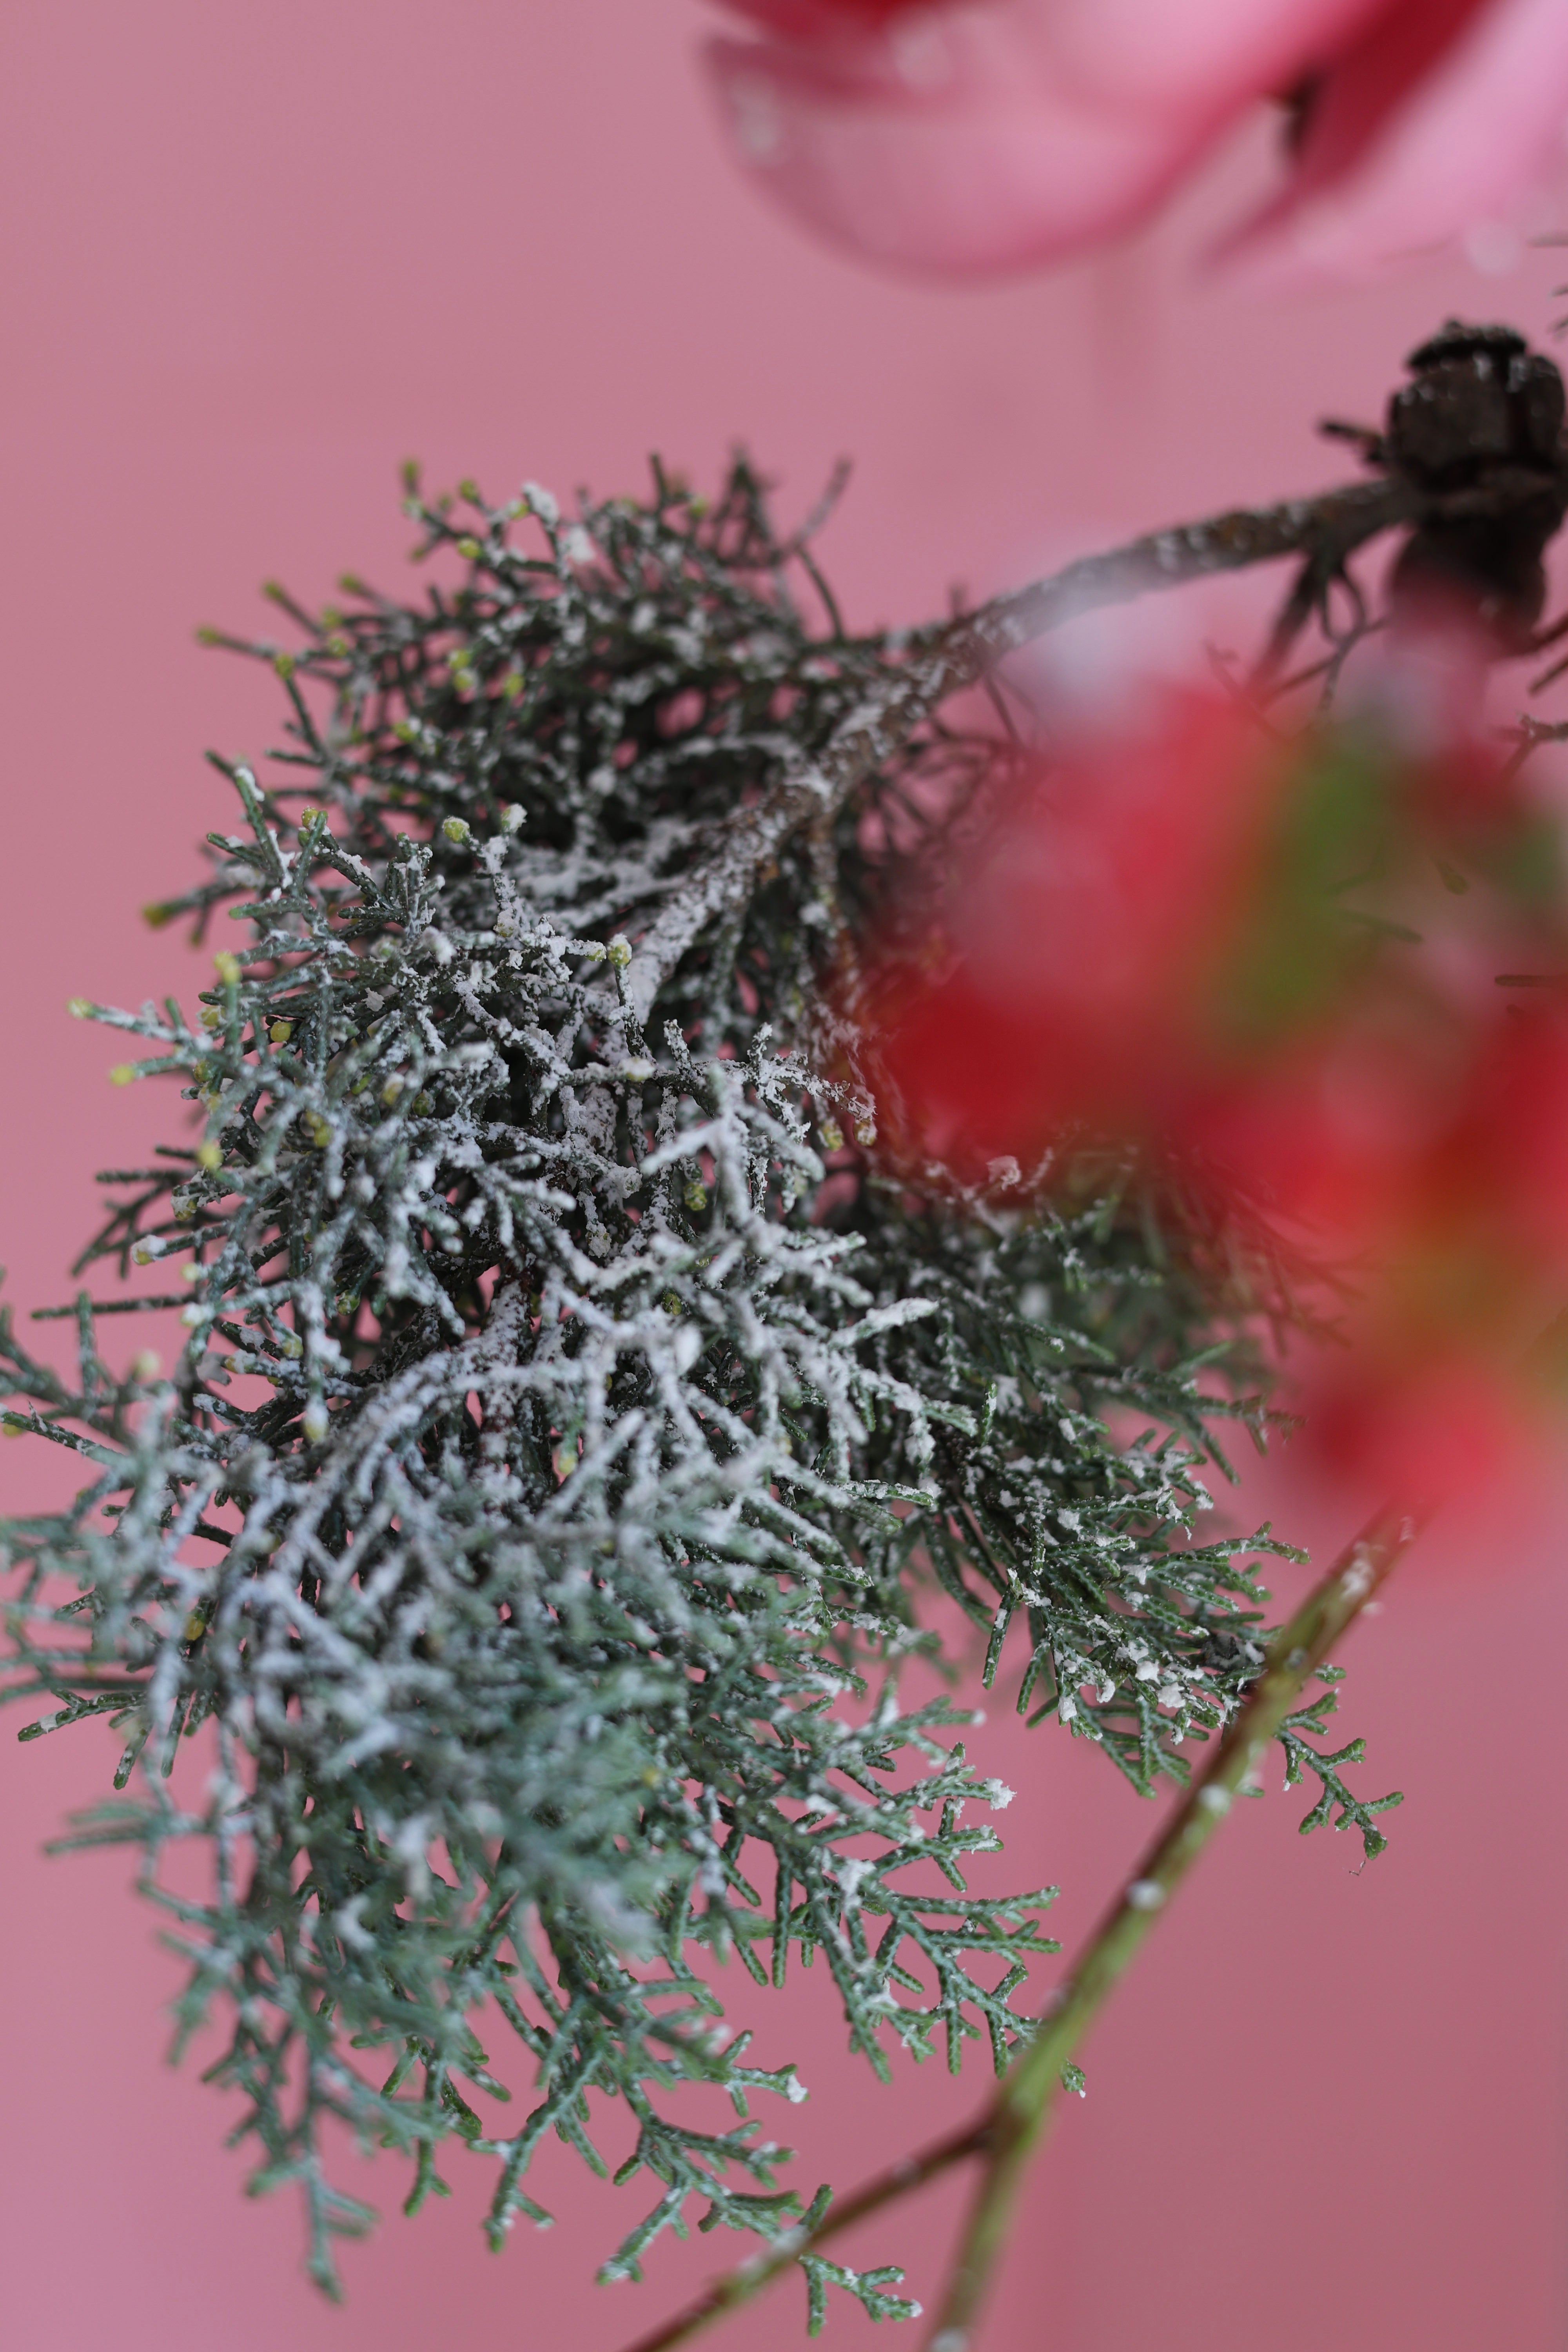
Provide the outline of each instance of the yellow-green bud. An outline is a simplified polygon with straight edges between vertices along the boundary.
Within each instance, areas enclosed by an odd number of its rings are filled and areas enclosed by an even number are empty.
[[[136,1067],[130,1064],[120,1064],[111,1068],[109,1074],[110,1083],[116,1086],[124,1086],[132,1082],[138,1075]]]
[[[215,968],[220,981],[226,986],[237,984],[240,980],[242,968],[238,958],[231,951],[220,949],[214,957]]]
[[[270,1042],[275,1045],[282,1045],[288,1043],[293,1034],[294,1024],[292,1019],[279,1018],[270,1024],[268,1034]]]
[[[208,1139],[198,1145],[195,1156],[199,1165],[207,1172],[216,1172],[222,1165],[223,1156],[220,1145],[216,1140]]]
[[[477,561],[482,553],[481,542],[470,534],[466,534],[458,539],[457,545],[458,553],[470,562]]]
[[[455,845],[464,845],[472,838],[471,829],[464,819],[451,815],[443,821],[441,831],[447,841]]]
[[[71,1017],[82,1019],[90,1017],[93,1008],[90,1001],[79,997],[72,997],[68,1003],[68,1011]]]

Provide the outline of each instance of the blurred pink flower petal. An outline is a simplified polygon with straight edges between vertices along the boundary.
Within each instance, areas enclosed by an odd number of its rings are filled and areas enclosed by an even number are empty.
[[[1496,240],[1521,202],[1561,158],[1568,106],[1568,0],[951,0],[934,8],[880,0],[730,0],[760,31],[710,44],[709,65],[743,164],[779,205],[828,240],[877,262],[952,275],[997,273],[1079,252],[1148,216],[1241,111],[1266,96],[1295,92],[1303,126],[1289,187],[1231,246],[1249,268],[1360,274],[1403,252],[1468,233]]]
[[[795,37],[816,37],[843,29],[846,22],[879,23],[904,11],[910,0],[726,0],[735,11]]]
[[[1272,276],[1362,275],[1391,257],[1468,236],[1483,262],[1489,248],[1503,254],[1521,195],[1542,184],[1563,159],[1568,131],[1568,5],[1557,0],[1421,0],[1383,18],[1338,57],[1324,77],[1301,143],[1292,186],[1235,245],[1235,255]]]
[[[1206,121],[1175,113],[1160,122],[1107,107],[1051,79],[1027,13],[1016,7],[901,16],[884,29],[837,27],[814,42],[713,43],[709,53],[742,158],[777,202],[827,238],[874,260],[960,274],[1005,270],[1065,255],[1112,233],[1150,211],[1198,154],[1214,127]]]
[[[1288,89],[1364,26],[1385,12],[1391,0],[1027,0],[1057,68],[1078,87],[1107,104],[1163,115],[1173,107],[1211,112]]]

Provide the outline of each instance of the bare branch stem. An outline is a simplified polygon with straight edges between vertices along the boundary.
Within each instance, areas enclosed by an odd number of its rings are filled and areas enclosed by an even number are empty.
[[[1083,613],[1213,574],[1297,554],[1308,557],[1314,577],[1334,573],[1356,547],[1383,530],[1414,520],[1416,505],[1407,485],[1384,478],[1268,508],[1237,510],[1143,536],[1116,550],[1080,559],[1060,572],[915,636],[903,666],[869,691],[819,757],[790,760],[763,799],[725,821],[711,856],[683,883],[638,942],[625,977],[625,997],[637,1021],[646,1022],[659,989],[701,931],[749,898],[758,874],[795,831],[830,820],[858,783],[880,766],[949,696],[978,682],[1011,652]]]

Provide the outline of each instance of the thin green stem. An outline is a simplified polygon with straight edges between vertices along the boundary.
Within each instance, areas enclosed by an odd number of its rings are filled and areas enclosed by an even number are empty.
[[[1140,1867],[1111,1905],[1068,1981],[1056,1991],[1042,2026],[1004,2078],[994,2103],[978,2189],[931,2340],[932,2352],[963,2352],[1005,2240],[1020,2182],[1060,2092],[1062,2073],[1164,1910],[1224,1820],[1241,1784],[1252,1775],[1306,1683],[1417,1536],[1430,1512],[1389,1507],[1372,1518],[1275,1638],[1261,1676]]]
[[[930,2352],[963,2352],[1005,2244],[1021,2180],[1060,2095],[1063,2072],[1170,1901],[1227,1814],[1237,1790],[1252,1774],[1306,1684],[1427,1523],[1430,1507],[1389,1507],[1373,1516],[1276,1636],[1259,1677],[1165,1826],[1095,1931],[1067,1981],[1053,1993],[1040,2025],[976,2120],[903,2158],[834,2205],[815,2225],[789,2232],[759,2255],[710,2283],[698,2297],[629,2347],[626,2352],[668,2352],[750,2300],[801,2257],[971,2157],[982,2160],[981,2179],[932,2336]]]

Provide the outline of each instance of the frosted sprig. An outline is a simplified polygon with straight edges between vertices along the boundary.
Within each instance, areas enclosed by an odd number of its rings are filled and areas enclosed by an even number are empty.
[[[496,2168],[490,2235],[542,2214],[522,2185],[547,2131],[654,2196],[607,2268],[632,2276],[649,2241],[688,2219],[780,2236],[801,2212],[746,2105],[801,2086],[722,2035],[710,1954],[767,1983],[820,1953],[865,2057],[983,2041],[999,2066],[1028,2027],[1013,2011],[1054,1889],[978,1898],[963,1878],[1007,1792],[973,1770],[949,1703],[905,1694],[910,1660],[938,1649],[919,1612],[939,1586],[984,1631],[989,1684],[1016,1624],[1017,1703],[1099,1742],[1141,1790],[1186,1771],[1182,1748],[1228,1722],[1262,1658],[1257,1558],[1274,1539],[1198,1541],[1215,1413],[1261,1414],[1244,1352],[1215,1341],[1213,1290],[1106,1194],[1070,1216],[915,1197],[875,1174],[868,1107],[813,1055],[812,988],[875,880],[866,825],[925,763],[982,756],[932,721],[857,776],[834,748],[911,699],[911,640],[847,635],[802,535],[783,540],[743,462],[710,508],[658,473],[650,500],[586,504],[571,522],[536,485],[501,507],[407,497],[427,552],[458,572],[412,605],[345,583],[343,604],[314,616],[275,591],[302,641],[256,645],[286,689],[289,738],[266,766],[218,759],[237,809],[204,882],[151,912],[237,924],[198,1010],[79,1007],[137,1041],[119,1076],[175,1076],[195,1134],[128,1172],[83,1262],[182,1285],[77,1303],[78,1369],[60,1375],[2,1329],[14,1426],[75,1448],[90,1475],[71,1508],[5,1528],[10,1694],[47,1699],[33,1732],[105,1714],[125,1732],[119,1799],[78,1825],[79,1839],[134,1842],[190,1967],[183,2030],[221,2008],[231,2037],[212,2074],[239,2095],[263,2184],[303,2186],[316,2276],[333,2284],[331,2238],[370,2218],[327,2178],[321,2126],[331,2116],[415,2159],[414,2205],[438,2186],[442,2145],[465,2141]],[[170,1378],[104,1360],[100,1318],[129,1307],[179,1310],[185,1339]],[[754,813],[795,804],[816,761],[839,779],[813,824],[779,823],[762,859]],[[890,2271],[813,2270],[888,2313]],[[209,1892],[162,1865],[193,1839],[211,1852]],[[710,2129],[684,2089],[727,2095],[739,2121]],[[479,2042],[480,2008],[514,2038],[510,2066]],[[520,2124],[506,2110],[516,2067],[532,2083]]]

